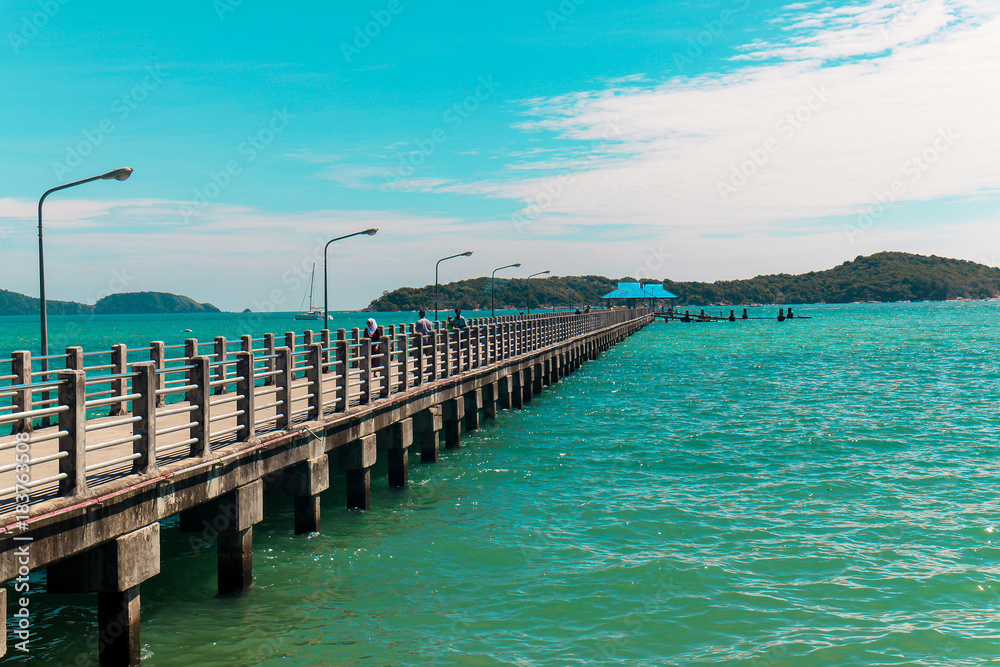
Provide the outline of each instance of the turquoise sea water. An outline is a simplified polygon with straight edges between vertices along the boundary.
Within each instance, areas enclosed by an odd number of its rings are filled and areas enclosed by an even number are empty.
[[[389,491],[383,465],[375,469],[371,512],[344,511],[341,479],[324,496],[323,534],[293,537],[291,503],[266,499],[264,522],[254,529],[255,587],[239,597],[215,597],[215,550],[194,545],[169,521],[163,527],[162,574],[142,585],[144,665],[961,665],[1000,664],[1000,504],[997,500],[1000,303],[964,303],[802,306],[795,311],[814,320],[702,324],[656,322],[537,397],[521,411],[503,413],[435,464],[411,463],[411,486]],[[6,658],[13,665],[94,665],[95,598],[36,594],[31,603],[38,631],[29,660]]]

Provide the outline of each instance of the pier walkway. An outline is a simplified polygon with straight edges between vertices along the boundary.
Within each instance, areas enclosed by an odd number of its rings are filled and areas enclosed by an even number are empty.
[[[650,309],[624,309],[583,314],[562,313],[472,320],[462,332],[437,330],[425,338],[408,325],[387,327],[379,344],[359,336],[359,329],[271,335],[170,346],[156,343],[137,351],[118,344],[109,352],[86,352],[76,347],[42,361],[58,370],[45,370],[26,352],[15,352],[10,360],[0,360],[0,582],[12,582],[12,618],[5,618],[7,587],[0,588],[0,612],[12,628],[15,643],[32,638],[29,573],[45,568],[49,593],[98,593],[99,656],[101,665],[133,665],[139,662],[139,584],[159,572],[159,521],[180,514],[180,530],[217,543],[219,593],[248,589],[252,581],[252,529],[263,517],[263,495],[294,497],[296,535],[320,530],[320,493],[327,489],[332,472],[346,475],[346,507],[366,509],[370,507],[370,471],[378,458],[387,457],[389,485],[406,486],[411,445],[423,463],[436,461],[440,445],[460,447],[462,433],[479,427],[481,418],[494,418],[499,408],[518,408],[549,385],[654,320]]]

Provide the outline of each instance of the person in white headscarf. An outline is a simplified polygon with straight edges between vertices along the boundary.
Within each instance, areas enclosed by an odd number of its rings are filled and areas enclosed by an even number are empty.
[[[383,352],[384,346],[380,343],[383,334],[381,329],[374,318],[369,318],[363,335],[372,341],[372,347],[371,352],[373,356]],[[373,376],[378,376],[381,382],[381,375],[378,371],[384,364],[384,357],[377,357],[372,360],[372,364]],[[380,395],[387,395],[387,388],[382,388]]]

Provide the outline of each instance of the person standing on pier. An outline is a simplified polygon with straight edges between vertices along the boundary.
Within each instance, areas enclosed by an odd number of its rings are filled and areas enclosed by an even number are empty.
[[[372,341],[371,353],[372,355],[372,369],[373,383],[375,377],[381,378],[381,373],[379,369],[384,365],[384,357],[379,356],[383,351],[384,346],[380,343],[383,333],[381,327],[378,326],[375,318],[369,318],[363,335]],[[386,394],[385,389],[380,394]],[[384,350],[388,355],[388,349]]]
[[[433,327],[432,323],[426,318],[426,311],[422,309],[419,312],[419,319],[415,326],[415,332],[422,334],[423,342],[426,343],[429,336],[432,331]]]

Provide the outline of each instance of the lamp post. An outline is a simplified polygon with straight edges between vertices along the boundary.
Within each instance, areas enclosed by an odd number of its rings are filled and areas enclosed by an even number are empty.
[[[378,227],[365,230],[335,238],[328,241],[324,247],[324,308],[323,329],[328,329],[328,287],[327,250],[330,244],[337,241],[355,236],[366,234],[373,237],[378,231]]]
[[[493,270],[491,280],[491,317],[495,317],[495,275],[497,271],[509,268],[520,267],[521,263],[515,263],[509,265],[503,266]]]
[[[48,369],[47,308],[45,285],[43,241],[43,229],[42,206],[48,195],[54,192],[96,180],[114,180],[123,181],[128,179],[133,172],[132,168],[124,167],[106,173],[55,187],[44,192],[39,201],[38,208],[38,238],[39,260],[40,304],[40,315],[41,337],[42,371],[47,373]],[[47,375],[42,375],[43,379],[48,380]]]
[[[440,263],[446,260],[464,256],[465,257],[471,256],[474,252],[470,251],[465,251],[467,252],[460,253],[440,259],[436,262],[435,269],[435,295],[437,295],[439,287],[438,278],[438,268]],[[438,321],[438,307],[439,301],[435,301],[435,321]]]
[[[551,272],[547,270],[529,275],[526,279],[530,281],[531,278],[536,276],[548,274]],[[529,288],[527,298],[527,313],[530,314],[530,290]]]

